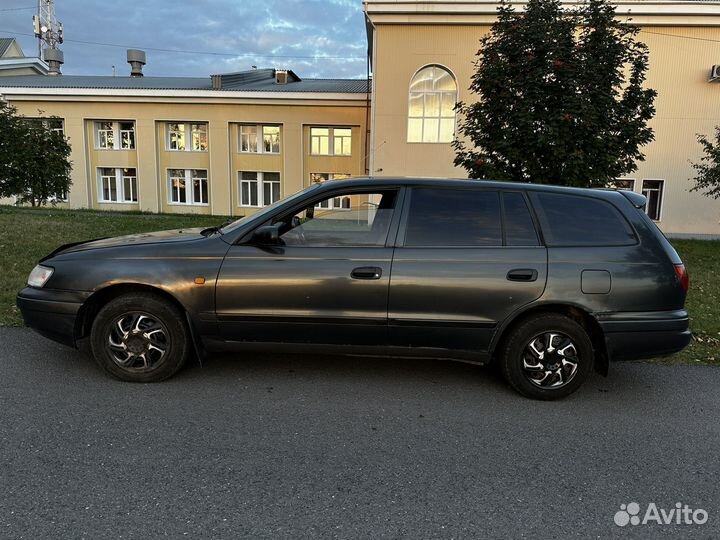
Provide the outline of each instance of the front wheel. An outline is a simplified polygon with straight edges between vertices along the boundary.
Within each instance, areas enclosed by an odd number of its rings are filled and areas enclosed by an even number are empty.
[[[568,317],[556,314],[544,314],[525,321],[510,332],[500,353],[500,367],[505,378],[512,387],[524,396],[536,399],[551,400],[565,397],[576,391],[587,378],[592,370],[593,362],[593,352],[591,340],[583,327]]]
[[[171,377],[184,365],[190,353],[190,345],[183,313],[171,303],[160,297],[150,293],[138,292],[120,296],[112,300],[99,311],[93,323],[91,333],[91,345],[94,358],[103,370],[118,379],[134,382],[157,382]]]

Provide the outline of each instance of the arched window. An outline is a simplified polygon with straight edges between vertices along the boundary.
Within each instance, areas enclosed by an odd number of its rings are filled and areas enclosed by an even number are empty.
[[[437,143],[448,143],[453,140],[455,125],[455,114],[454,107],[457,101],[457,85],[451,73],[443,67],[434,65],[425,67],[417,72],[410,83],[409,92],[408,125],[407,142]]]

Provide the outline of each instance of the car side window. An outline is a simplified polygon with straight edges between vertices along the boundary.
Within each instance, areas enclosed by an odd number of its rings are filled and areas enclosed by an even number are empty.
[[[635,244],[637,240],[633,230],[628,222],[612,204],[597,198],[556,193],[530,193],[530,197],[537,213],[547,246],[618,246]]]
[[[481,246],[502,246],[501,206],[498,192],[484,190],[418,187],[412,190],[405,237],[405,246],[412,247],[460,246],[464,247]]]
[[[323,247],[342,246],[385,246],[397,197],[396,189],[378,192],[360,193],[336,193],[332,196],[316,202],[313,206],[306,208],[283,220],[280,238],[284,245],[293,246]]]
[[[521,193],[517,192],[503,192],[503,202],[506,246],[535,246],[539,245],[539,241],[535,226],[525,199]]]

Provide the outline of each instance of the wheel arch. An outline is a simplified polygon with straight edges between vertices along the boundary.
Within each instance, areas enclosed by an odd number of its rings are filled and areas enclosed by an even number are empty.
[[[108,285],[97,290],[84,302],[79,311],[75,322],[74,335],[75,341],[89,336],[93,320],[102,307],[115,298],[129,293],[146,292],[154,294],[166,300],[175,306],[184,314],[194,346],[197,350],[198,345],[194,326],[185,307],[176,297],[166,290],[155,286],[141,283],[117,283]]]
[[[514,328],[526,320],[543,313],[556,313],[567,317],[581,325],[589,335],[595,355],[594,370],[606,377],[609,369],[609,361],[604,333],[594,316],[582,307],[572,303],[548,303],[532,305],[514,314],[503,322],[496,332],[490,346],[490,355],[493,362],[495,361],[495,352],[501,349],[505,341]]]

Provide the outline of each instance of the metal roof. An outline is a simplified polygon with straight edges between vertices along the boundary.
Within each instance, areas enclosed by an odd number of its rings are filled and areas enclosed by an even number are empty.
[[[15,40],[14,38],[0,38],[0,58],[8,50],[11,45]]]
[[[0,87],[98,89],[198,90],[233,91],[284,92],[347,93],[368,93],[368,81],[364,79],[301,79],[295,75],[288,79],[288,84],[276,84],[273,69],[269,70],[258,70],[222,75],[222,87],[213,89],[211,77],[158,77],[148,76],[140,77],[84,76],[70,75],[48,76],[8,76],[0,77]]]

